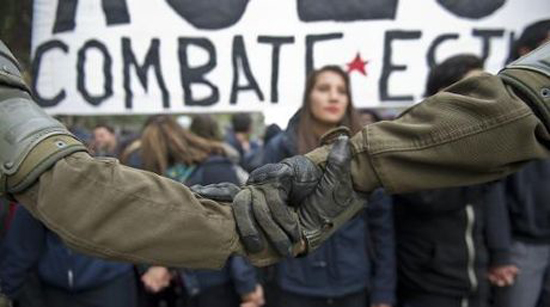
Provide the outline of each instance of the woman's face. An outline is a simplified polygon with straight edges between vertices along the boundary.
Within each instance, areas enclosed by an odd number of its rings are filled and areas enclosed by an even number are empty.
[[[325,124],[336,125],[341,122],[341,121],[345,115],[347,107],[349,103],[349,98],[347,95],[347,89],[345,81],[339,74],[331,71],[326,71],[319,74],[309,98],[312,115],[314,119]]]

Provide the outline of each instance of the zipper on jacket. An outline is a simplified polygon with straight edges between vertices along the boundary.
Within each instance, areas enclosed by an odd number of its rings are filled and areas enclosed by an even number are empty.
[[[70,288],[72,289],[74,285],[74,279],[73,272],[72,270],[68,270],[68,283]]]
[[[471,288],[472,293],[476,292],[478,287],[478,281],[476,276],[475,267],[475,249],[473,237],[473,233],[475,220],[475,213],[472,204],[467,204],[465,209],[466,213],[467,223],[465,233],[465,239],[468,255],[467,267],[468,277],[470,282]]]
[[[71,264],[68,265],[67,275],[68,279],[68,285],[70,289],[73,289],[74,285],[74,274],[72,269],[71,269],[72,260],[71,258],[73,253],[72,252],[70,249],[66,249],[68,257],[67,261],[71,263]]]

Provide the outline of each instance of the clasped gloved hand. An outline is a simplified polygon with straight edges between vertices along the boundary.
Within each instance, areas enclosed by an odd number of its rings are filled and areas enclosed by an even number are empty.
[[[296,156],[276,164],[268,164],[252,172],[246,186],[233,200],[233,211],[242,242],[249,253],[259,253],[271,245],[281,257],[315,250],[332,233],[364,207],[365,201],[353,190],[350,170],[351,154],[348,137],[340,136],[334,143],[328,157],[324,172],[320,167],[304,156]],[[304,250],[295,251],[294,247],[302,243],[306,245]]]
[[[237,185],[230,183],[219,183],[217,184],[212,184],[204,186],[200,185],[195,185],[190,187],[191,191],[201,196],[215,201],[231,203],[238,192],[242,191]]]

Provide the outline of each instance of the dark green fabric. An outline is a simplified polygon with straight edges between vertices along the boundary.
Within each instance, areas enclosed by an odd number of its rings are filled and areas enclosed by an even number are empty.
[[[356,189],[368,192],[379,186],[383,186],[390,193],[403,192],[443,187],[460,186],[495,180],[517,170],[527,161],[535,159],[545,159],[549,157],[550,101],[550,42],[531,53],[514,62],[495,76],[488,74],[465,79],[403,112],[396,120],[381,122],[367,126],[351,139],[354,156],[352,163],[353,180]],[[326,160],[329,145],[306,155],[320,165]]]

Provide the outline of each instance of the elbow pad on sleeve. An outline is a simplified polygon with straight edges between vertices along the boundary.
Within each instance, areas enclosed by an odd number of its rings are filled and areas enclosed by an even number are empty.
[[[50,168],[60,159],[77,151],[86,151],[86,147],[76,138],[60,123],[48,115],[33,101],[28,88],[24,83],[18,63],[5,44],[0,41],[0,195],[8,193],[13,194],[23,191],[35,182],[41,174]]]

